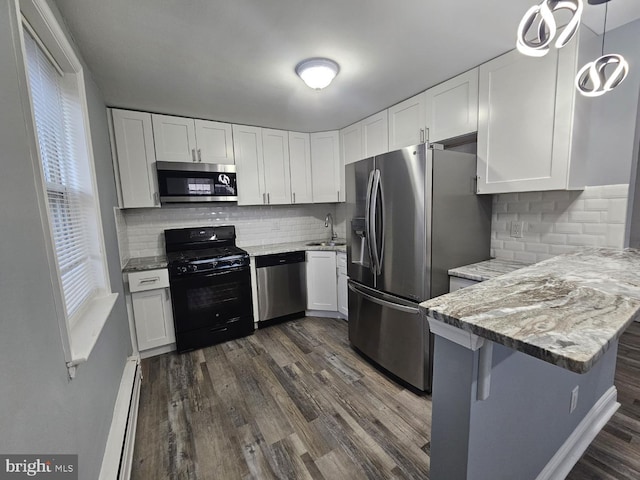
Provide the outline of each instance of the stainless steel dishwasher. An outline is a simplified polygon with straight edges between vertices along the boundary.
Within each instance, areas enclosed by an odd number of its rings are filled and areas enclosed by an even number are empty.
[[[276,319],[297,318],[303,316],[306,308],[305,251],[297,251],[277,254],[256,256],[256,265],[258,300],[258,318],[259,322]]]

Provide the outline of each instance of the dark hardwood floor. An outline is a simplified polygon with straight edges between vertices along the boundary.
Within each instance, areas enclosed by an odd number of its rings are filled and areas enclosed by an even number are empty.
[[[143,379],[132,475],[133,480],[162,479],[333,479],[428,479],[429,467],[431,405],[430,396],[418,396],[388,379],[357,355],[348,344],[346,323],[340,320],[309,317],[256,331],[252,336],[182,355],[167,354],[142,361]],[[635,323],[621,340],[616,381],[622,406],[570,474],[569,479],[639,479],[640,474],[640,325]]]

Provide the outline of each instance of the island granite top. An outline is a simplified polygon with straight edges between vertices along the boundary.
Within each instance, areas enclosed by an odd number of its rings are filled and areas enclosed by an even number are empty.
[[[630,249],[591,248],[570,254],[564,254],[460,290],[420,303],[421,310],[432,318],[577,373],[585,373],[597,362],[632,321],[640,317],[640,250]]]
[[[525,263],[511,260],[499,259],[492,259],[447,270],[449,275],[476,281],[485,281],[500,275],[506,274],[529,265]]]

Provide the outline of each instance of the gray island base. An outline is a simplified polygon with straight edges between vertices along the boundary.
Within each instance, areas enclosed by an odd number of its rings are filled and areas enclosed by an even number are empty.
[[[563,255],[423,303],[421,309],[435,335],[430,478],[434,480],[536,480],[565,478],[591,442],[619,407],[614,379],[619,336],[640,313],[640,250],[589,249],[573,254]]]

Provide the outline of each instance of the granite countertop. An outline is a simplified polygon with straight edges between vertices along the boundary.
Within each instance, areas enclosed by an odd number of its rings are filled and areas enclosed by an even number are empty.
[[[145,271],[150,270],[167,268],[167,261],[166,256],[162,255],[158,256],[153,256],[133,258],[129,259],[129,260],[123,269],[123,273],[127,273],[139,271]]]
[[[437,320],[575,372],[586,373],[602,356],[633,320],[640,317],[640,250],[628,249],[590,248],[576,253],[561,255],[448,294],[428,300],[420,305],[422,311]]]
[[[511,260],[497,259],[492,259],[488,260],[447,270],[449,275],[476,281],[485,281],[500,275],[506,274],[529,265],[525,263]]]
[[[322,250],[342,252],[346,252],[346,245],[334,246],[311,246],[306,244],[311,241],[303,241],[301,242],[295,242],[266,245],[245,247],[240,247],[245,250],[252,256],[266,255],[290,252],[299,251],[307,251],[312,250],[317,251]],[[338,241],[343,241],[345,240],[338,239]],[[322,242],[326,240],[318,240]]]

